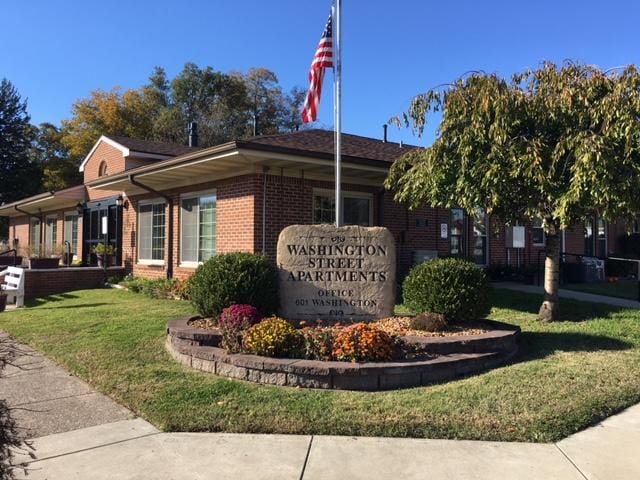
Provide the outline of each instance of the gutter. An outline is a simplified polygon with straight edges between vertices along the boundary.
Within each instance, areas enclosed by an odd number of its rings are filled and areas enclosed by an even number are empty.
[[[168,233],[167,250],[168,248],[167,257],[167,266],[166,275],[168,279],[173,278],[173,199],[169,196],[153,189],[135,180],[134,175],[129,173],[128,179],[131,184],[140,188],[148,192],[161,197],[166,200],[169,213],[168,224]]]

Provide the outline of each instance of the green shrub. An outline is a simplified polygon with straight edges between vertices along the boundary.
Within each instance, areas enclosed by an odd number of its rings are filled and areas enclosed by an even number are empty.
[[[190,281],[190,289],[191,300],[194,306],[203,317],[217,317],[223,309],[233,304],[246,304],[253,305],[265,316],[275,313],[278,307],[277,272],[275,266],[270,263],[266,256],[248,253],[231,253],[214,256],[198,268]]]
[[[413,330],[417,330],[431,332],[438,332],[446,330],[448,327],[448,323],[443,314],[428,312],[419,314],[411,318],[410,323],[410,328]]]
[[[291,358],[302,356],[303,345],[304,341],[302,336],[290,323],[283,319],[277,317],[274,317],[263,320],[246,331],[243,342],[245,350],[249,353],[270,357]]]
[[[141,293],[151,298],[165,299],[166,298],[182,298],[179,293],[184,282],[177,279],[147,279],[128,276],[118,284],[123,286],[133,293]]]
[[[486,316],[490,310],[490,286],[486,275],[481,269],[469,261],[453,258],[445,258],[422,263],[413,268],[405,280],[403,286],[404,304],[417,313],[430,312],[442,314],[447,321],[462,322],[478,320]]]

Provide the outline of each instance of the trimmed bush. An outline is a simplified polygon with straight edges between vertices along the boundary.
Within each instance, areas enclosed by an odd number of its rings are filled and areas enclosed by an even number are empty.
[[[469,261],[453,258],[446,258],[424,262],[413,268],[403,283],[404,304],[417,313],[430,312],[442,314],[450,322],[466,322],[478,320],[483,318],[490,312],[490,286],[485,272]]]
[[[410,323],[410,328],[413,330],[432,332],[438,332],[446,330],[448,327],[448,323],[444,315],[436,313],[429,312],[419,314],[411,318]]]
[[[231,253],[214,256],[198,268],[190,281],[190,294],[193,305],[203,317],[218,317],[223,309],[233,304],[247,304],[255,306],[259,311],[266,315],[274,314],[278,307],[277,272],[275,266],[270,263],[266,256],[248,253]]]
[[[396,348],[396,343],[395,338],[377,327],[370,324],[358,323],[344,328],[337,333],[333,340],[333,354],[336,360],[356,362],[365,361],[384,361],[391,360],[394,356]]]
[[[302,335],[286,320],[276,317],[266,319],[250,328],[246,333],[244,337],[244,349],[249,353],[269,357],[294,358],[302,355],[303,343],[304,343]]]

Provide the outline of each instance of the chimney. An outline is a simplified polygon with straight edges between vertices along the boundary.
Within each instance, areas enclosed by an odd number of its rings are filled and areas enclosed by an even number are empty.
[[[387,143],[387,132],[388,126],[389,125],[385,124],[383,126],[383,142],[386,143]]]
[[[188,128],[189,134],[188,141],[189,147],[196,147],[198,146],[198,142],[197,123],[195,122],[191,122],[188,124]]]

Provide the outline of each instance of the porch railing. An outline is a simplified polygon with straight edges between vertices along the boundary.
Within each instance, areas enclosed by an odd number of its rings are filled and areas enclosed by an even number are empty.
[[[599,260],[604,262],[605,274],[606,276],[606,262],[612,260],[625,262],[636,263],[636,279],[638,288],[637,293],[637,300],[640,301],[640,259],[632,259],[617,257],[608,257],[604,258],[591,255],[577,254],[565,252],[560,252],[560,285],[567,283],[567,279],[566,264],[582,264],[583,259],[586,258]],[[544,278],[544,264],[542,258],[546,252],[545,250],[538,250],[536,268],[537,269],[536,282],[539,287],[542,283]],[[576,262],[567,262],[566,258],[575,258]]]

